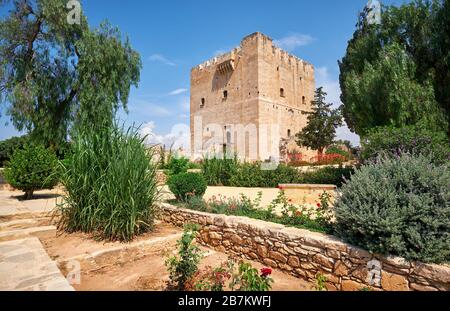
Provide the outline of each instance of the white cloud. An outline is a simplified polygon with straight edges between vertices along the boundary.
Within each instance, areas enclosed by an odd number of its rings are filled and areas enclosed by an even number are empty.
[[[144,115],[150,117],[163,117],[171,115],[171,112],[163,106],[158,104],[155,104],[151,102],[145,100],[139,99],[134,99],[130,101],[129,109],[131,112],[138,113],[141,115]]]
[[[151,61],[158,62],[162,63],[166,65],[172,66],[176,66],[176,63],[175,63],[164,56],[160,54],[154,54],[149,57],[150,62]]]
[[[188,125],[184,124],[177,124],[172,127],[170,133],[164,134],[159,134],[155,132],[155,124],[152,120],[142,125],[139,132],[142,137],[146,137],[145,142],[148,145],[156,145],[154,144],[164,145],[168,148],[172,147],[174,151],[180,148],[184,150],[186,155],[189,155],[190,149],[190,130]]]
[[[315,69],[315,73],[316,87],[322,86],[324,90],[327,94],[327,101],[333,103],[336,108],[341,105],[340,96],[341,92],[339,82],[338,80],[333,78],[329,72],[327,67],[319,67]]]
[[[338,108],[342,103],[340,99],[341,90],[340,89],[339,81],[330,74],[327,67],[319,67],[315,69],[316,88],[322,86],[324,90],[327,94],[326,101],[333,103],[334,108]],[[337,129],[336,133],[337,139],[348,140],[355,146],[360,145],[360,137],[354,133],[352,133],[346,125]]]
[[[294,33],[287,36],[274,41],[275,45],[276,45],[283,49],[288,51],[292,51],[296,49],[298,47],[305,46],[310,44],[315,40],[312,36],[304,34]]]
[[[169,95],[174,96],[172,95],[177,95],[182,94],[188,91],[186,88],[178,88],[180,89],[176,89],[170,92]]]

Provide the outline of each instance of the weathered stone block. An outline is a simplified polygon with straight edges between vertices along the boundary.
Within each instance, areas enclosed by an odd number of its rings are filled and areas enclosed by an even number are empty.
[[[267,247],[266,247],[263,245],[258,245],[256,249],[257,253],[260,257],[265,258],[267,257],[268,253]]]
[[[333,268],[334,266],[334,260],[331,258],[325,256],[321,254],[316,254],[318,255],[313,256],[313,261],[317,263],[326,268]]]
[[[270,251],[269,254],[269,256],[270,258],[275,260],[280,263],[286,263],[287,261],[287,257],[278,252],[274,251]]]
[[[292,267],[296,268],[300,266],[300,261],[298,257],[294,256],[289,256],[288,260],[288,264]]]
[[[362,289],[363,288],[368,287],[364,284],[362,284],[352,280],[343,280],[341,286],[341,290],[344,291],[358,291]]]
[[[335,264],[334,269],[334,274],[338,276],[348,276],[349,272],[349,268],[345,265],[345,263],[341,261],[337,261]]]
[[[416,263],[412,273],[414,275],[420,276],[437,282],[450,284],[450,267],[441,265],[430,264]]]
[[[384,271],[382,271],[381,276],[381,285],[384,290],[389,291],[408,291],[409,289],[409,285],[408,281],[405,277],[400,275],[394,274]]]
[[[276,262],[275,261],[268,258],[266,258],[263,260],[264,264],[265,264],[273,268],[277,268],[278,266]]]

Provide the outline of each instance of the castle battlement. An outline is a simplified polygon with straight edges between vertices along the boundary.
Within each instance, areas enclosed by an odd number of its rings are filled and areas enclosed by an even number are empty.
[[[228,52],[217,56],[206,61],[192,68],[192,71],[197,71],[213,69],[213,67],[228,60],[237,58],[246,46],[252,43],[259,42],[263,50],[267,53],[271,53],[280,60],[280,62],[286,66],[291,67],[295,66],[304,71],[312,71],[314,66],[302,59],[282,49],[276,45],[270,37],[260,32],[255,32],[243,38],[239,46]]]

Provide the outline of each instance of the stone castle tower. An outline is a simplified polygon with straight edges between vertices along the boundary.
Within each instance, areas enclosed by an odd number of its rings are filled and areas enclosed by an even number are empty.
[[[306,115],[301,112],[310,111],[315,89],[314,66],[282,50],[274,45],[272,39],[258,32],[243,38],[239,47],[226,54],[216,57],[191,69],[190,108],[191,150],[194,160],[208,154],[226,151],[232,154],[237,153],[240,158],[248,160],[265,160],[282,157],[280,153],[281,145],[285,143],[285,149],[293,150],[297,148],[294,137],[307,123]],[[314,154],[310,151],[302,150],[303,153]]]

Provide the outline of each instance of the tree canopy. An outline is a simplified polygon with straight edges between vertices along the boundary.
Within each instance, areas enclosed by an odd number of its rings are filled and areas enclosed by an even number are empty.
[[[382,126],[393,126],[398,127],[422,123],[435,130],[447,130],[450,110],[450,1],[434,0],[426,1],[416,0],[398,7],[392,6],[383,6],[381,24],[370,24],[362,17],[352,38],[349,42],[345,57],[339,62],[340,70],[340,84],[342,92],[341,99],[343,103],[343,115],[350,129],[363,136],[373,127]]]
[[[67,17],[69,13],[65,1],[55,0],[15,0],[8,15],[0,21],[0,104],[6,105],[8,114],[14,126],[19,130],[27,130],[32,137],[47,145],[57,145],[66,140],[71,128],[80,125],[90,127],[112,121],[114,113],[120,107],[126,109],[130,88],[138,84],[140,76],[141,62],[139,54],[132,49],[128,39],[123,39],[119,30],[105,22],[97,29],[91,30],[84,15],[81,15],[79,24],[68,22]],[[1,1],[0,5],[4,5],[9,1]]]
[[[318,152],[320,156],[323,152],[324,148],[332,144],[336,134],[336,128],[342,124],[342,116],[340,110],[331,108],[332,104],[325,101],[326,94],[321,86],[316,90],[314,99],[312,102],[312,112],[306,112],[308,121],[308,124],[300,132],[296,134],[296,141],[299,146],[305,146],[319,151]]]

